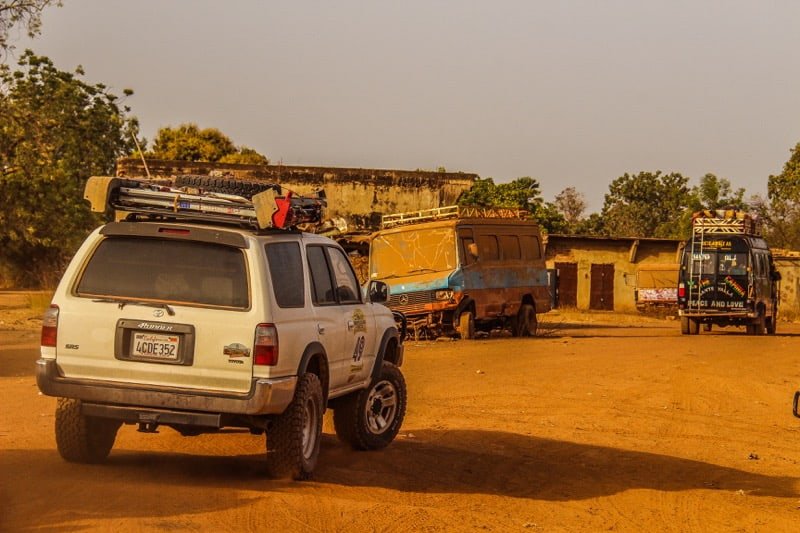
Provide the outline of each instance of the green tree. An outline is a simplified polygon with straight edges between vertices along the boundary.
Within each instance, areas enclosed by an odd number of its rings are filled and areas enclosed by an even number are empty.
[[[19,69],[13,70],[7,65],[0,65],[0,206],[0,259],[15,283],[27,285],[51,281],[57,278],[65,262],[88,233],[100,221],[89,210],[83,199],[83,189],[87,178],[92,175],[110,175],[114,170],[116,159],[132,150],[132,136],[138,129],[136,120],[127,116],[129,108],[119,108],[119,99],[100,84],[89,84],[80,79],[84,72],[79,68],[74,74],[58,70],[49,59],[26,51],[18,61]]]
[[[538,180],[530,177],[520,177],[510,182],[497,185],[492,178],[477,179],[469,191],[462,194],[458,201],[459,205],[473,205],[483,207],[497,207],[527,210],[542,226],[547,232],[556,232],[563,229],[563,218],[553,205],[544,203],[541,195]]]
[[[660,170],[655,172],[641,172],[636,175],[625,174],[612,182],[606,195],[601,215],[603,220],[603,230],[605,234],[613,236],[679,238],[685,238],[685,229],[679,221],[689,205],[691,197],[687,179],[678,173],[662,174]]]
[[[256,151],[250,148],[242,146],[237,152],[223,156],[219,161],[221,163],[239,164],[256,165],[265,165],[269,164],[269,159]]]
[[[762,206],[760,210],[765,222],[766,236],[772,246],[800,250],[800,142],[791,151],[791,155],[789,159],[784,165],[783,171],[778,175],[770,175],[768,179],[768,192],[769,206]]]
[[[9,42],[10,31],[17,26],[22,26],[29,37],[33,38],[41,32],[41,15],[43,10],[50,5],[61,6],[61,0],[0,0],[0,58],[4,58],[13,47]]]
[[[711,173],[707,173],[700,180],[699,184],[690,190],[687,209],[682,214],[679,222],[681,229],[679,236],[688,237],[691,232],[692,213],[702,210],[730,209],[745,210],[750,209],[744,199],[745,188],[733,189],[729,180],[725,178],[719,178]]]
[[[196,124],[181,124],[177,128],[167,127],[159,129],[153,144],[152,150],[144,155],[152,158],[173,160],[249,164],[268,164],[268,159],[251,148],[245,147],[237,148],[230,138],[215,128],[200,129]]]
[[[693,209],[736,209],[740,210],[747,209],[747,205],[744,199],[745,189],[741,187],[733,191],[730,181],[724,178],[719,178],[713,174],[707,172],[700,180],[700,184],[692,189],[692,194],[694,201],[690,207]]]

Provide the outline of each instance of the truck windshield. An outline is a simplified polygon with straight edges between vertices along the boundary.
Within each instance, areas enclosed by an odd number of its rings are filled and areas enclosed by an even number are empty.
[[[405,276],[428,272],[436,272],[452,270],[457,266],[457,255],[455,243],[455,231],[453,227],[428,229],[423,231],[412,229],[379,235],[372,242],[370,249],[370,279],[378,279]]]

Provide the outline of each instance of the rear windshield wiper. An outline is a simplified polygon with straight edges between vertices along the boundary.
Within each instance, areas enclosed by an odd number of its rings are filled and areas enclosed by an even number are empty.
[[[123,309],[128,304],[145,306],[150,307],[161,308],[165,310],[169,316],[174,316],[175,314],[174,310],[166,303],[150,302],[128,299],[116,298],[101,298],[97,299],[94,299],[93,302],[104,303],[117,303],[119,309]]]

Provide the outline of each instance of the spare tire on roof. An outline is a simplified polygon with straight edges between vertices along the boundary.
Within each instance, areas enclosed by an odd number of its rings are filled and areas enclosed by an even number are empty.
[[[229,177],[216,177],[200,175],[183,175],[175,178],[175,188],[188,187],[200,189],[205,192],[212,192],[236,195],[251,199],[254,195],[267,190],[275,190],[280,194],[282,189],[278,185],[262,181],[254,180],[241,179]]]

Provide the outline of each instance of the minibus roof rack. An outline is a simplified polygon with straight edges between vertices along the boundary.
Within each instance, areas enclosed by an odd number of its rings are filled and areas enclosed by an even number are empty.
[[[436,221],[446,219],[482,218],[489,219],[506,219],[525,220],[529,218],[528,210],[507,208],[470,206],[452,205],[414,211],[383,215],[381,219],[381,227],[385,229],[402,225]]]
[[[744,211],[731,209],[718,209],[716,210],[704,210],[693,213],[692,218],[692,231],[694,236],[702,236],[710,234],[745,235],[750,236],[761,236],[760,221],[757,216]]]

